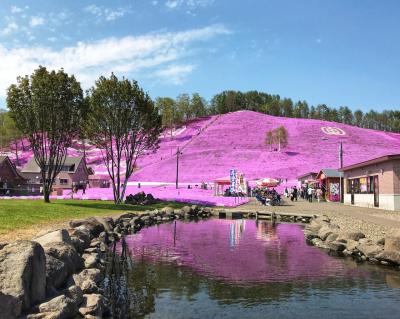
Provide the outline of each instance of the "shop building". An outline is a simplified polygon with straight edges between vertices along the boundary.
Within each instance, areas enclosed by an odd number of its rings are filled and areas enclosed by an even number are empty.
[[[345,204],[358,206],[384,209],[389,210],[400,210],[400,154],[393,154],[380,157],[345,167],[342,170],[344,174],[344,184],[345,188],[344,201]]]
[[[340,202],[340,189],[343,188],[343,173],[336,169],[322,169],[318,174],[316,178],[318,187],[322,190],[323,194],[323,198],[327,201],[336,202]]]

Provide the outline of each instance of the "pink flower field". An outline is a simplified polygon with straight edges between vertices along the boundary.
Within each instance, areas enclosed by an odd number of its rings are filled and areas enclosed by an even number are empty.
[[[170,183],[175,182],[176,166],[176,151],[178,146],[181,151],[179,173],[180,182],[198,184],[202,182],[211,182],[218,178],[228,176],[230,168],[235,168],[244,173],[248,181],[266,177],[288,179],[289,185],[293,184],[297,176],[312,171],[318,171],[323,168],[338,168],[338,144],[343,141],[344,159],[344,166],[384,155],[400,153],[400,134],[389,133],[319,120],[297,119],[271,116],[251,111],[239,111],[232,113],[208,117],[192,121],[185,126],[177,129],[172,139],[168,133],[162,136],[159,149],[155,153],[149,152],[138,161],[138,171],[130,178],[130,186],[139,182]],[[223,204],[227,199],[213,197],[212,191],[188,190],[179,189],[179,194],[171,187],[151,187],[151,192],[157,197],[167,199],[172,198],[185,200],[189,199]],[[265,132],[281,125],[288,130],[288,145],[279,152],[271,151],[265,143]],[[97,174],[105,174],[106,170],[102,162],[101,151],[90,144],[87,148],[87,161]],[[111,189],[89,192],[90,197],[108,197],[112,194]],[[81,145],[77,141],[70,150],[69,155],[82,155]],[[33,155],[27,151],[20,154],[21,163],[25,162]],[[15,160],[15,156],[11,151],[10,156]],[[127,194],[135,192],[133,188]]]

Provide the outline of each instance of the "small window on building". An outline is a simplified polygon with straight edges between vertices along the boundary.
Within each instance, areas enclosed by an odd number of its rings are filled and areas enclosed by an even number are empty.
[[[359,179],[360,187],[360,193],[368,193],[367,177],[363,177]]]
[[[68,183],[68,179],[64,179],[60,178],[59,180],[61,185],[69,184]]]
[[[369,176],[367,177],[368,185],[368,192],[369,194],[373,194],[374,192],[374,176]]]
[[[361,192],[361,185],[359,177],[354,179],[349,179],[348,182],[348,187],[347,192],[349,193],[360,194]],[[366,190],[366,184],[364,184],[363,188],[363,189],[365,188]],[[363,183],[364,183],[364,181],[362,181]],[[365,183],[366,183],[366,179],[365,182]]]

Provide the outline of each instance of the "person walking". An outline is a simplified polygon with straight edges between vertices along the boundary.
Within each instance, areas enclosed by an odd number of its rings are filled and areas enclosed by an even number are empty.
[[[308,199],[311,204],[313,197],[312,199],[313,195],[313,189],[310,185],[307,191]]]
[[[296,186],[294,186],[293,189],[293,197],[296,202],[297,202],[298,196],[298,190]]]

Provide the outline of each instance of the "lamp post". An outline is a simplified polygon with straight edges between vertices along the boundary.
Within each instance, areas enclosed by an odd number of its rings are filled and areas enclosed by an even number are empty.
[[[341,170],[343,167],[343,143],[344,142],[340,141],[339,148],[339,153],[338,151],[339,159],[339,202],[342,203],[343,201],[343,193],[342,188],[343,184],[342,179],[342,177],[343,179]],[[324,141],[327,140],[329,140],[325,137],[324,137],[320,139]]]
[[[342,179],[342,171],[341,171],[343,167],[343,147],[342,142],[340,142],[339,151],[339,166],[340,168],[339,173],[340,191],[339,189],[340,199],[340,203],[344,202],[343,201],[343,195],[342,186],[343,188]]]
[[[178,189],[178,185],[179,173],[179,156],[183,154],[183,153],[180,152],[179,147],[177,148],[176,157],[176,189]]]

